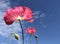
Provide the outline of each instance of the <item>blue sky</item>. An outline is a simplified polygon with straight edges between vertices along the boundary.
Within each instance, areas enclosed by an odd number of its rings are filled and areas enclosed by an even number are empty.
[[[18,22],[14,22],[13,24],[9,26],[4,23],[3,18],[5,13],[8,8],[18,6],[26,6],[30,7],[33,11],[34,13],[34,17],[35,21],[32,23],[31,23],[24,21],[22,23],[24,30],[28,27],[35,27],[37,29],[37,33],[39,37],[38,39],[38,43],[41,44],[60,44],[60,4],[59,6],[60,2],[59,0],[0,0],[0,44],[8,44],[9,37],[11,32],[15,32],[15,31],[21,36],[21,32],[20,34],[21,30],[19,26],[19,23]],[[18,41],[14,39],[14,37],[12,37],[12,40],[11,44],[21,44],[21,38],[18,40]],[[29,35],[25,34],[25,44],[27,43],[28,44],[29,42],[28,38],[29,40]],[[32,38],[33,36],[33,40],[32,44],[34,43],[35,44],[35,40],[33,35]],[[18,26],[18,27],[17,28],[17,26]]]

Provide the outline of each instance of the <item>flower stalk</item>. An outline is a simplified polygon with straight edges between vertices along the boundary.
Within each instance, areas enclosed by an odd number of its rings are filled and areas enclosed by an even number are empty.
[[[30,33],[30,44],[32,44],[32,35]]]
[[[38,44],[38,39],[36,37],[36,44]]]
[[[9,44],[11,44],[11,40],[13,35],[13,33],[11,33],[8,43]]]
[[[38,35],[35,35],[36,43],[37,44],[38,44]]]
[[[24,44],[24,31],[20,20],[19,19],[19,23],[22,30],[22,44]]]

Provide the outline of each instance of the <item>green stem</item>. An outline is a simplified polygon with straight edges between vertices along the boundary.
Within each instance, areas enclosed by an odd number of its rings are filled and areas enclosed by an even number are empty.
[[[24,44],[24,33],[22,25],[20,20],[19,19],[20,26],[22,30],[22,44]]]
[[[38,39],[36,37],[36,44],[38,44]]]
[[[32,35],[30,33],[30,44],[32,44]]]
[[[11,33],[8,43],[9,44],[11,44],[11,41],[13,33]]]

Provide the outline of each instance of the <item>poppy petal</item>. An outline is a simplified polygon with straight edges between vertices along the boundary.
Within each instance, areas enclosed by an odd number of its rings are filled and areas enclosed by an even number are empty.
[[[32,23],[34,20],[35,19],[30,19],[32,20],[27,20],[27,21]]]
[[[36,29],[31,27],[26,29],[26,33],[31,34],[32,34],[36,33]]]
[[[5,23],[8,25],[12,24],[14,21],[7,15],[5,15],[4,18]]]
[[[30,8],[26,7],[24,7],[25,9],[24,15],[24,19],[28,20],[26,19],[32,19],[33,15],[32,10]]]
[[[32,20],[33,16],[33,14],[31,9],[27,7],[23,6],[18,6],[20,7],[16,7],[8,9],[5,16],[4,15],[4,19],[5,23],[9,25],[13,23],[14,21],[19,19],[20,21],[20,19],[25,20],[29,22],[33,22],[33,18]],[[31,19],[31,20],[30,21],[30,19]]]

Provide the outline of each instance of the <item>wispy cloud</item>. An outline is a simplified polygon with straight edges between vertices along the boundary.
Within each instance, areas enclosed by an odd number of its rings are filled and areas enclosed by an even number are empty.
[[[3,43],[0,44],[7,44],[5,43],[1,42]]]
[[[43,12],[43,13],[40,11],[34,11],[34,17],[35,19],[39,19],[40,21],[40,25],[44,28],[46,28],[47,27],[44,21],[46,19],[44,18],[48,16]]]
[[[0,0],[0,33],[1,37],[3,34],[5,36],[7,34],[6,31],[3,30],[6,30],[7,26],[6,28],[6,24],[5,26],[4,23],[3,19],[5,11],[9,8],[8,4],[7,4],[6,0]]]
[[[9,38],[10,34],[14,32],[21,32],[21,29],[18,23],[19,22],[14,22],[13,24],[8,26],[9,25],[6,25],[3,19],[4,17],[4,15],[7,9],[11,7],[9,6],[10,4],[9,0],[0,0],[0,37],[1,35],[0,41],[1,41],[3,42],[0,42],[0,44],[7,44],[7,40],[6,43],[4,41],[6,39],[2,39],[2,37],[7,38]],[[20,43],[20,41],[17,42]],[[14,41],[14,38],[13,39]]]
[[[41,13],[40,17],[46,17],[47,15],[45,13]]]
[[[34,18],[43,18],[47,16],[46,14],[41,12],[42,11],[34,11],[33,14],[34,14]]]
[[[3,21],[4,15],[5,13],[8,8],[10,8],[9,4],[10,4],[8,0],[0,0],[0,35],[6,37],[8,37],[11,32],[15,32],[16,31],[17,32],[22,30],[19,28],[19,24],[15,23],[9,26],[5,24],[4,19]]]

